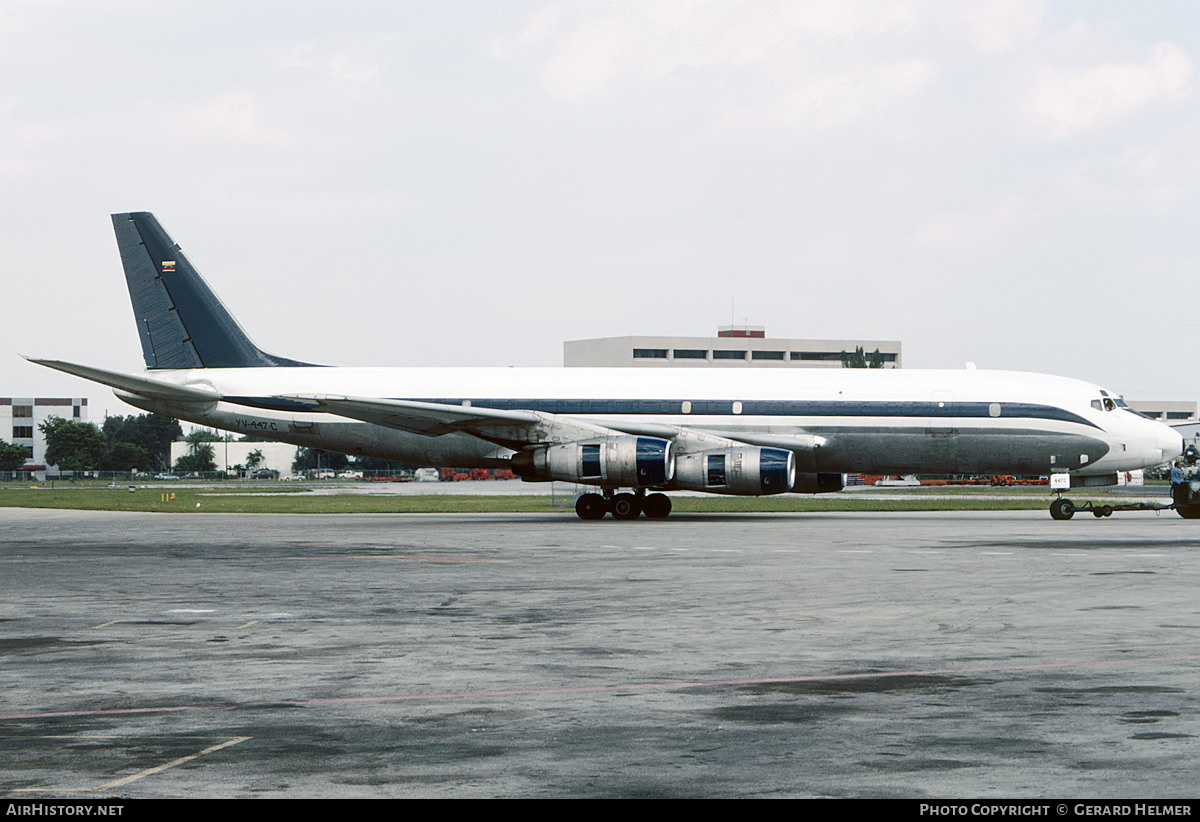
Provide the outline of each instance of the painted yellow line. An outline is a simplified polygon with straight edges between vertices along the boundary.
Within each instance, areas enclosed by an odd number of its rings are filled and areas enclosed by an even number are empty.
[[[258,623],[261,620],[252,620],[248,622],[238,626],[235,630],[239,629],[243,629],[251,626]]]
[[[248,740],[252,737],[236,737],[193,754],[175,760],[166,764],[152,768],[94,787],[65,788],[61,787],[19,788],[11,789],[13,793],[32,793],[52,791],[59,792],[96,792],[111,789],[172,768],[206,755]],[[83,737],[88,739],[123,738],[127,737],[119,735],[113,736]],[[73,735],[61,738],[81,738]],[[60,738],[54,736],[46,738]]]
[[[111,789],[151,775],[156,774],[191,761],[200,757],[243,742],[252,737],[236,737],[227,741],[202,750],[198,752],[150,769],[89,789],[93,791],[99,791]]]
[[[121,620],[114,620],[98,625],[92,626],[92,629],[98,629],[107,627],[118,623]]]

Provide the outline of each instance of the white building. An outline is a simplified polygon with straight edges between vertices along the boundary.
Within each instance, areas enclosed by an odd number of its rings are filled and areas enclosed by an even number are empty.
[[[57,467],[46,465],[46,443],[39,426],[52,416],[87,423],[87,398],[52,398],[0,397],[0,438],[10,443],[28,448],[29,453],[24,470],[41,475],[58,475]]]
[[[299,448],[294,445],[276,442],[218,442],[206,443],[213,448],[214,460],[218,471],[223,469],[232,472],[237,465],[246,466],[250,452],[262,451],[263,460],[255,470],[269,469],[278,471],[282,477],[290,474]],[[185,440],[171,443],[170,458],[172,466],[181,457],[189,454],[189,444]]]

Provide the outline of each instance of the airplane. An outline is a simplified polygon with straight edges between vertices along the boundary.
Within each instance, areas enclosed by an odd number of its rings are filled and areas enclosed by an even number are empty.
[[[1116,484],[1119,473],[1167,463],[1183,450],[1178,432],[1132,411],[1118,395],[1086,382],[1043,374],[985,370],[851,369],[736,369],[328,367],[272,355],[255,345],[155,217],[146,211],[111,215],[145,360],[145,370],[134,374],[57,360],[26,358],[36,363],[111,387],[120,399],[143,410],[220,429],[318,449],[426,465],[509,469],[526,481],[567,481],[597,489],[579,496],[575,511],[581,519],[667,518],[673,490],[749,496],[839,491],[847,473],[1058,474],[1084,486]]]

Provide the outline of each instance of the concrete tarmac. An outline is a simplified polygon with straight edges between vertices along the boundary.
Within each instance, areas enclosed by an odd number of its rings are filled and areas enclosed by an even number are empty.
[[[664,521],[582,523],[572,515],[240,515],[104,513],[0,509],[0,793],[8,797],[1039,797],[1195,798],[1200,761],[1200,523],[1145,513],[1055,522],[1045,513],[676,515]]]

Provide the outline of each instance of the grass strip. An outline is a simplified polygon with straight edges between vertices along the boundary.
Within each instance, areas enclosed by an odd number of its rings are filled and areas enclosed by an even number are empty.
[[[499,495],[395,495],[275,493],[224,494],[210,489],[179,489],[141,488],[132,493],[124,488],[0,488],[0,507],[187,513],[291,513],[295,514],[370,513],[573,513],[573,501],[569,496]],[[782,496],[776,497],[672,497],[673,511],[688,513],[791,512],[954,511],[1039,510],[1049,507],[1050,495],[1028,496],[992,495],[966,498],[931,495],[915,499],[873,495],[859,498]]]

